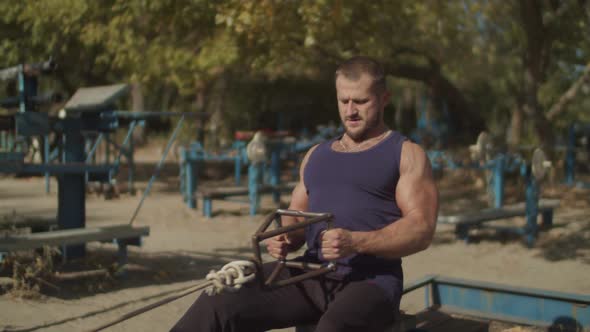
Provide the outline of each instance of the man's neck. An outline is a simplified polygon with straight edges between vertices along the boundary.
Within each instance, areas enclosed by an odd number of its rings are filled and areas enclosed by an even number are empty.
[[[353,145],[357,145],[370,140],[375,140],[381,136],[385,136],[383,135],[390,129],[383,125],[378,128],[376,128],[367,134],[360,138],[355,140],[346,133],[344,133],[343,138],[345,142],[350,144]]]

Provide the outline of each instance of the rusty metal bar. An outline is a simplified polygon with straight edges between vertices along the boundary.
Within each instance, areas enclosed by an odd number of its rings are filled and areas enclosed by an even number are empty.
[[[316,270],[324,267],[324,265],[316,263],[312,263],[297,261],[285,261],[285,266],[287,267],[294,268],[298,268],[304,270]]]
[[[258,238],[259,234],[263,233],[270,225],[275,218],[275,217],[277,213],[275,212],[276,213],[269,214],[254,234],[253,236],[253,240],[254,238]]]
[[[282,209],[278,209],[276,212],[277,214],[282,215],[296,217],[303,217],[307,218],[324,216],[330,214],[328,213],[323,213],[307,212],[295,210]]]
[[[334,217],[330,214],[322,214],[322,215],[314,217],[310,219],[293,224],[285,226],[272,230],[260,233],[256,235],[260,241],[285,233],[304,228],[312,224],[324,221],[328,222]]]
[[[270,286],[278,276],[285,266],[285,261],[283,260],[281,261],[279,261],[275,268],[272,272],[268,278],[265,283],[266,286]]]
[[[335,271],[337,265],[330,263],[327,267],[320,264],[301,262],[292,262],[284,260],[279,260],[277,265],[266,280],[262,268],[263,263],[260,241],[282,234],[307,227],[309,225],[320,222],[326,222],[329,226],[334,216],[329,213],[318,213],[278,209],[273,213],[268,215],[251,239],[254,253],[254,262],[256,266],[256,277],[259,283],[262,288],[271,288],[289,285],[311,278]],[[297,268],[305,271],[312,270],[300,275],[275,282],[276,279],[284,267],[288,267]],[[280,216],[287,216],[305,218],[307,219],[288,226],[280,227]],[[277,221],[278,228],[270,231],[265,231],[273,221]]]

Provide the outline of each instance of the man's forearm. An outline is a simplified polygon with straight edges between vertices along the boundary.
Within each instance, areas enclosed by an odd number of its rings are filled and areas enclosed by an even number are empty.
[[[305,242],[305,229],[304,228],[296,230],[287,233],[287,236],[289,244],[289,251],[295,251],[299,249]],[[282,226],[286,226],[294,224],[298,222],[297,218],[293,217],[288,217],[282,216]]]
[[[295,251],[301,248],[305,242],[305,229],[301,229],[299,230],[292,231],[288,233],[289,245],[289,251]]]
[[[355,252],[374,255],[386,258],[399,258],[410,255],[425,249],[430,245],[434,232],[432,224],[423,218],[415,216],[413,217],[405,217],[377,231],[361,232],[351,232],[352,240],[352,245]]]

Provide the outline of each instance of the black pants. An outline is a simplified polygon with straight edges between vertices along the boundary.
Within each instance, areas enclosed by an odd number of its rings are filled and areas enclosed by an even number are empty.
[[[200,296],[171,330],[175,332],[184,331],[207,332],[254,332],[317,323],[316,331],[323,332],[342,331],[380,331],[393,322],[394,313],[399,310],[399,298],[392,301],[378,286],[367,281],[342,281],[322,277],[271,290],[261,290],[257,283],[251,283],[234,293],[226,292],[213,296],[209,296],[203,292]],[[285,268],[280,278],[286,278],[298,272]],[[265,264],[266,276],[274,267],[274,263]]]

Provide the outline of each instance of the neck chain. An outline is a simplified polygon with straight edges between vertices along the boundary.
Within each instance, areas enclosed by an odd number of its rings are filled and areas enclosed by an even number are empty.
[[[346,152],[355,152],[360,150],[364,147],[370,143],[375,141],[379,141],[387,135],[388,135],[390,131],[386,129],[386,131],[378,136],[364,141],[357,145],[350,147],[349,147],[343,143],[342,137],[339,141],[339,142],[341,146],[344,150]]]

